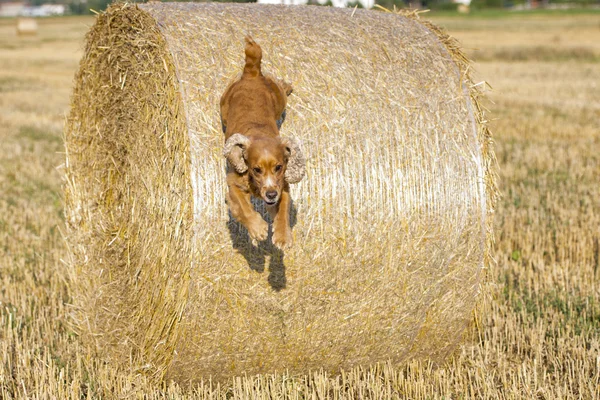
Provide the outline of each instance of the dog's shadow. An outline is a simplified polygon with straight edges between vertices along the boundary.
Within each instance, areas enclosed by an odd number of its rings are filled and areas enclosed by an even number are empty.
[[[273,245],[272,241],[273,229],[271,216],[266,209],[263,201],[258,199],[252,198],[252,203],[255,209],[269,225],[269,232],[266,240],[258,243],[258,246],[254,246],[245,227],[233,218],[229,212],[229,220],[227,224],[232,242],[233,248],[243,255],[248,263],[250,269],[260,273],[264,272],[268,259],[268,282],[275,291],[279,291],[286,288],[286,280],[284,260],[284,252]],[[292,200],[290,208],[290,227],[293,228],[297,220],[297,210]]]

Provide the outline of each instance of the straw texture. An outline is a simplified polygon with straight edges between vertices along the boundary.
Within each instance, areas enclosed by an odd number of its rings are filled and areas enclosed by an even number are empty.
[[[495,196],[491,140],[468,73],[468,64],[453,41],[434,27],[411,17],[382,12],[326,8],[195,3],[148,3],[140,6],[116,5],[98,17],[87,38],[87,48],[78,73],[66,132],[67,166],[65,194],[74,296],[74,321],[83,339],[109,361],[131,365],[156,376],[186,381],[210,377],[221,379],[240,374],[282,371],[298,372],[320,368],[331,370],[388,360],[399,362],[411,357],[441,358],[454,348],[469,321],[477,299],[491,235],[490,222]],[[307,159],[306,178],[292,187],[294,247],[284,254],[271,245],[271,237],[254,248],[244,228],[230,218],[225,201],[225,161],[217,101],[229,83],[240,74],[243,64],[243,37],[250,33],[263,49],[263,71],[294,84],[281,134],[299,139]],[[269,219],[259,201],[255,207]]]

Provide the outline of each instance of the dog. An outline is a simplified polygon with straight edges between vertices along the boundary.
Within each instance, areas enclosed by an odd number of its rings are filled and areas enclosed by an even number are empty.
[[[251,196],[261,199],[266,203],[266,207],[273,219],[273,244],[281,250],[289,248],[293,241],[289,217],[291,201],[289,190],[289,184],[300,182],[305,173],[305,160],[299,145],[295,139],[280,137],[279,130],[285,118],[287,98],[293,91],[292,86],[282,80],[277,80],[261,74],[262,49],[249,35],[245,40],[245,63],[241,78],[230,85],[223,94],[220,101],[221,122],[225,136],[224,155],[228,162],[227,177],[228,192],[226,198],[232,216],[246,228],[254,245],[259,241],[264,241],[268,235],[268,224],[252,206]]]

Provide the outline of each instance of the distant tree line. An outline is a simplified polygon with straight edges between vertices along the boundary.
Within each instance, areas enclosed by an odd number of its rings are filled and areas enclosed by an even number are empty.
[[[458,5],[451,0],[375,0],[376,4],[388,9],[399,8],[420,8],[436,10],[455,10]],[[503,8],[535,1],[542,5],[562,3],[573,3],[583,5],[599,4],[600,0],[471,0],[471,9],[498,8]],[[87,14],[91,13],[90,9],[97,11],[104,11],[114,0],[68,0],[67,4],[72,14]],[[31,5],[38,5],[50,3],[65,4],[65,0],[30,0]],[[252,2],[256,2],[256,0],[211,0],[219,2],[236,2],[241,3]],[[349,7],[361,6],[358,0],[349,1]],[[308,0],[309,4],[320,4],[315,0]],[[146,0],[131,0],[127,2],[144,2]],[[167,0],[170,1],[191,1],[189,0]],[[331,5],[331,0],[324,4]]]

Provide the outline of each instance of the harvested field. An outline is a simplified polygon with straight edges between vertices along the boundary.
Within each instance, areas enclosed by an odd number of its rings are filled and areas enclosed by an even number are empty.
[[[596,17],[581,15],[482,20],[471,17],[442,19],[434,21],[449,28],[471,55],[488,54],[476,67],[477,75],[490,81],[493,119],[502,196],[496,215],[497,235],[494,253],[498,265],[488,273],[495,290],[484,316],[470,334],[469,341],[445,364],[434,366],[421,360],[398,366],[389,365],[346,371],[339,378],[318,370],[304,376],[244,376],[219,386],[207,382],[193,388],[174,386],[154,387],[135,371],[119,370],[93,360],[87,350],[80,347],[66,316],[70,311],[71,296],[70,279],[61,258],[67,253],[61,232],[64,225],[61,195],[61,164],[64,159],[61,134],[76,66],[83,46],[82,37],[92,23],[91,19],[66,18],[42,20],[36,37],[15,38],[14,21],[0,20],[0,200],[0,398],[63,398],[137,396],[183,398],[240,398],[287,395],[292,398],[358,397],[441,398],[595,398],[599,396],[600,307],[598,286],[600,209],[599,102],[600,70],[595,58],[539,57],[529,55],[527,60],[497,58],[499,32],[509,31],[511,35],[502,35],[502,48],[519,50],[526,38],[532,48],[543,47],[555,36],[560,37],[556,50],[568,55],[572,45],[587,49],[585,54],[596,54],[600,36]]]

